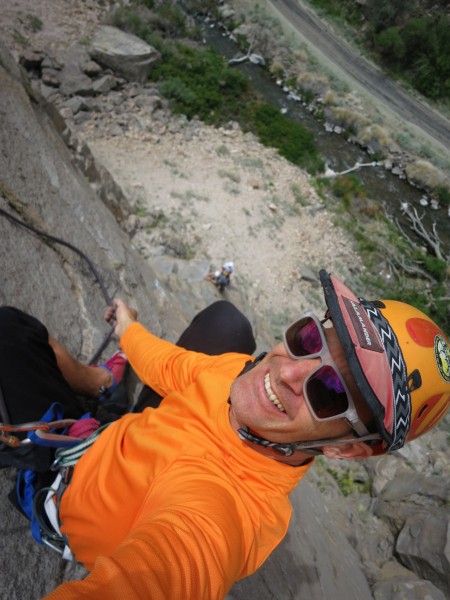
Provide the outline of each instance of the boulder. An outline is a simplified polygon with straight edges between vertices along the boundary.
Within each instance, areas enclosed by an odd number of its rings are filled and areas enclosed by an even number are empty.
[[[420,579],[411,571],[392,561],[388,561],[382,568],[380,577],[372,589],[375,599],[386,600],[444,600],[448,597],[441,590],[434,586],[431,582]]]
[[[450,598],[450,527],[448,515],[444,515],[444,510],[441,514],[434,512],[430,514],[415,514],[407,519],[397,539],[396,546],[396,551],[402,563],[423,578],[429,580],[435,585],[447,593]]]
[[[153,64],[161,56],[156,50],[141,39],[131,34],[122,31],[114,27],[105,25],[98,28],[93,37],[90,48],[90,54],[92,59],[104,67],[108,68],[120,74],[128,80],[132,81],[145,82],[150,74]]]

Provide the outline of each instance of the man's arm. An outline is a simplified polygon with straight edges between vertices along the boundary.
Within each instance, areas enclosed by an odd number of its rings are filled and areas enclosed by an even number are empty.
[[[115,327],[115,331],[120,337],[121,346],[136,373],[141,380],[163,396],[172,391],[182,391],[193,382],[201,371],[208,369],[219,369],[222,374],[236,377],[250,356],[231,353],[217,356],[213,356],[186,350],[170,342],[163,340],[154,335],[137,322],[137,313],[119,300],[115,300],[116,306],[115,310],[110,309],[105,316]]]
[[[212,468],[207,466],[194,477],[185,464],[180,463],[168,472],[151,492],[143,509],[143,514],[128,536],[110,557],[98,557],[91,572],[85,580],[65,583],[48,596],[48,600],[77,600],[88,598],[98,600],[137,600],[143,598],[158,600],[221,600],[236,580],[240,577],[247,562],[247,552],[252,548],[253,534],[249,545],[244,538],[244,522],[248,517],[247,510],[232,487],[215,474]]]

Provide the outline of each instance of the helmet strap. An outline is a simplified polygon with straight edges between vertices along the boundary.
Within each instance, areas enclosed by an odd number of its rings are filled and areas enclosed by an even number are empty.
[[[285,457],[292,456],[297,451],[308,454],[315,455],[319,455],[323,454],[322,447],[327,446],[344,445],[359,442],[370,442],[382,439],[380,433],[373,433],[363,436],[352,438],[331,438],[319,440],[302,441],[287,443],[273,442],[261,437],[254,433],[251,433],[248,427],[245,425],[238,430],[239,437],[244,441],[264,448],[269,448]]]

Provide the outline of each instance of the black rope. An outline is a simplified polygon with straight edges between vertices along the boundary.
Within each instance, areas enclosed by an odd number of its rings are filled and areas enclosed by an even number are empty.
[[[76,253],[86,261],[95,278],[101,289],[107,305],[108,306],[112,306],[112,300],[108,293],[101,277],[92,261],[81,251],[78,248],[66,241],[51,235],[28,224],[0,208],[0,214],[1,214],[18,225],[28,229],[38,235],[65,246],[69,248]]]
[[[45,238],[51,241],[65,246],[73,251],[86,261],[92,273],[102,292],[107,306],[112,306],[113,302],[107,291],[102,278],[93,263],[86,254],[70,243],[62,239],[49,234],[30,225],[1,208],[0,209],[0,214],[16,224],[29,230],[41,237]],[[110,328],[112,329],[106,334],[98,348],[89,362],[90,365],[96,362],[108,344],[114,332],[114,328]]]

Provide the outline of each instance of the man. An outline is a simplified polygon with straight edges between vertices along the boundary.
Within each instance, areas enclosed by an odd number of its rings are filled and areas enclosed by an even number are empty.
[[[450,399],[450,383],[448,375],[449,345],[442,331],[424,314],[405,304],[394,302],[368,302],[358,298],[336,278],[320,271],[328,310],[322,322],[308,312],[285,331],[285,341],[255,360],[237,351],[212,356],[182,348],[153,336],[136,321],[136,313],[118,299],[105,318],[113,320],[122,348],[140,379],[164,399],[157,410],[151,408],[124,416],[107,427],[79,460],[62,495],[59,512],[60,526],[76,558],[91,571],[86,580],[65,583],[48,596],[52,599],[86,598],[221,599],[236,580],[255,572],[285,535],[291,514],[289,495],[313,462],[314,453],[336,458],[361,458],[395,449],[429,430],[445,415]],[[254,348],[246,319],[226,302],[212,307],[232,345]],[[200,330],[211,338],[210,313],[206,308],[182,336],[189,346]],[[236,318],[236,328],[227,319]]]

